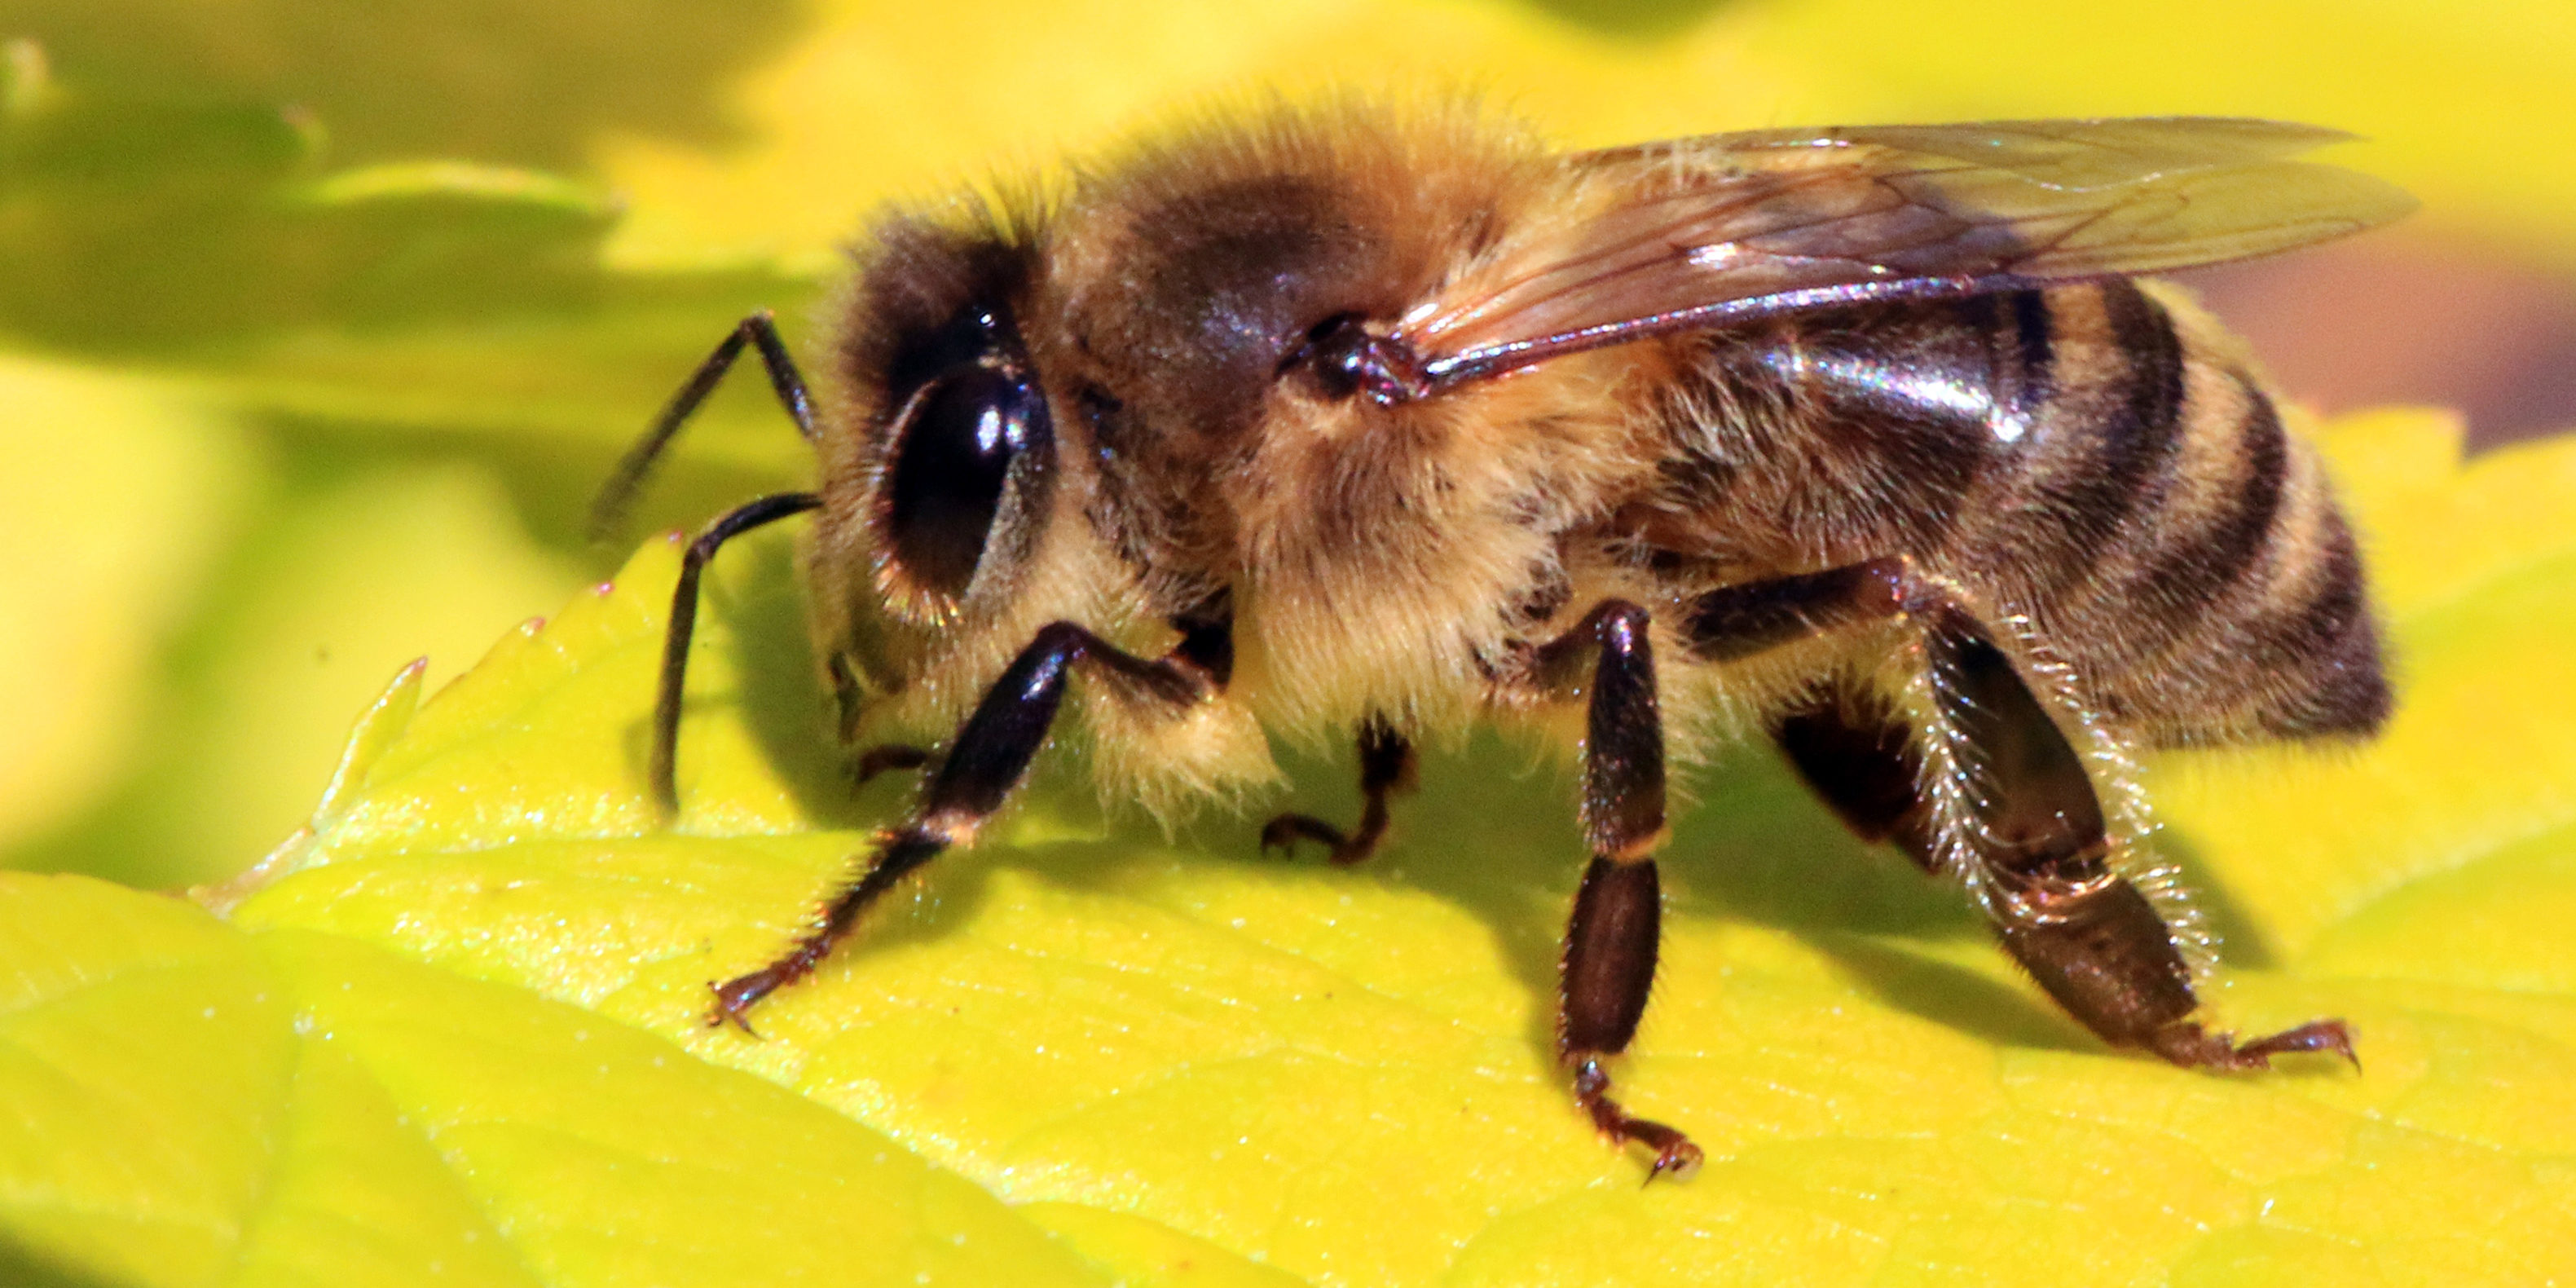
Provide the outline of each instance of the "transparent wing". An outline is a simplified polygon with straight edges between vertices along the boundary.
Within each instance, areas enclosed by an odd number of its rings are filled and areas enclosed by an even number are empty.
[[[2159,271],[2232,260],[2303,246],[2384,223],[2414,208],[2404,192],[2373,177],[2293,157],[2351,136],[2318,127],[2236,118],[2144,118],[1769,131],[1716,135],[1567,156],[1571,216],[1550,221],[1486,260],[1403,321],[1396,330],[1437,385],[1494,373],[1556,354],[1769,313],[1874,299],[1963,294],[2052,281]]]

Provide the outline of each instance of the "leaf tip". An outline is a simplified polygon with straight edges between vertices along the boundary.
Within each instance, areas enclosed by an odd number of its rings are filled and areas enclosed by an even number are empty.
[[[310,819],[251,867],[224,881],[189,888],[187,895],[194,902],[221,917],[273,881],[301,866],[321,823],[336,814],[357,793],[382,755],[408,728],[417,710],[429,659],[424,654],[403,666],[354,724],[341,757]]]

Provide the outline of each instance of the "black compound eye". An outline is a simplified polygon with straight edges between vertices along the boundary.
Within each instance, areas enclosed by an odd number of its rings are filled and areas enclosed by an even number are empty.
[[[1034,387],[999,367],[977,364],[956,367],[935,379],[916,396],[898,442],[886,492],[886,528],[893,556],[912,581],[952,597],[963,596],[990,539],[1014,461],[1027,451],[1051,444],[1051,429],[1043,397]]]

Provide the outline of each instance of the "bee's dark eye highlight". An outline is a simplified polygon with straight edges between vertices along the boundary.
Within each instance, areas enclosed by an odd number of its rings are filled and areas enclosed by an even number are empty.
[[[953,598],[964,595],[989,540],[1014,463],[1027,453],[1052,451],[1051,423],[1043,396],[1031,383],[998,366],[974,362],[952,369],[922,388],[906,411],[885,492],[885,522],[892,555],[912,581]]]

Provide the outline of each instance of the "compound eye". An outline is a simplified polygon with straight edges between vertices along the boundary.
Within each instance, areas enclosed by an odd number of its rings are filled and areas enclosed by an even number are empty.
[[[912,582],[953,599],[963,596],[987,545],[1016,459],[1051,442],[1051,429],[1042,395],[1032,386],[999,367],[975,363],[940,375],[913,397],[902,427],[887,485],[885,520],[892,556]]]

